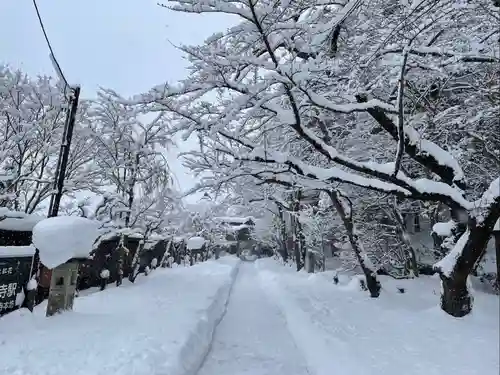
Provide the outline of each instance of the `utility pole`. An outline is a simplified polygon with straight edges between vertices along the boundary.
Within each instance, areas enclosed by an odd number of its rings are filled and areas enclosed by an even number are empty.
[[[50,280],[49,292],[46,316],[50,316],[60,311],[72,309],[76,290],[76,280],[78,276],[79,263],[77,259],[73,259],[56,267],[50,271]],[[54,183],[54,187],[55,193],[52,195],[50,203],[48,217],[56,217],[58,214],[60,203],[63,195],[64,185],[69,156],[79,99],[80,91],[80,86],[71,87],[71,92],[69,100],[69,111],[66,118],[56,171]],[[63,285],[57,284],[59,279],[64,280]]]
[[[54,186],[55,194],[52,195],[50,203],[48,217],[54,217],[58,215],[60,203],[63,195],[64,183],[73,133],[80,92],[80,86],[71,87],[71,94],[69,102],[69,110],[65,123],[58,161],[55,177]]]
[[[80,86],[75,86],[74,88],[70,88],[70,96],[68,106],[68,110],[64,127],[60,150],[57,165],[54,182],[54,188],[55,192],[51,197],[49,208],[48,217],[54,217],[58,215],[59,208],[61,199],[63,195],[64,182],[73,132],[80,93]],[[31,278],[35,277],[39,277],[40,269],[40,259],[39,250],[36,249],[33,262],[34,266],[32,270]],[[35,305],[36,294],[36,290],[33,290],[28,296],[28,307],[32,310]]]

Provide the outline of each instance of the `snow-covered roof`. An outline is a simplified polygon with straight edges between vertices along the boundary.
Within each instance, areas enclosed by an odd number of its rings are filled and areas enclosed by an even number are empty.
[[[170,236],[166,235],[158,234],[153,233],[155,234],[151,234],[148,238],[152,241],[159,241],[167,239]]]
[[[500,219],[498,219],[494,227],[493,231],[500,231]]]
[[[0,247],[0,258],[13,257],[29,257],[34,255],[35,253],[35,247],[31,246],[2,246],[4,247]]]
[[[41,262],[47,267],[51,269],[73,258],[88,258],[90,252],[92,251],[94,243],[99,234],[97,222],[83,217],[61,216],[43,220],[36,225],[33,229],[33,243],[39,251]]]
[[[27,214],[23,212],[13,211],[7,209],[3,207],[0,207],[0,230],[19,231],[31,231],[35,225],[39,222],[45,218],[39,215]]]

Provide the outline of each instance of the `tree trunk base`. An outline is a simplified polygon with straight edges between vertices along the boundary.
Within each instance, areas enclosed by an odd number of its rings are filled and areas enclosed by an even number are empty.
[[[441,276],[442,287],[441,302],[441,309],[453,317],[463,317],[467,315],[471,312],[473,303],[473,298],[470,294],[468,289],[466,280],[453,280],[444,276]]]
[[[375,275],[368,274],[367,276],[366,274],[366,279],[367,287],[370,293],[370,297],[374,298],[378,298],[380,295],[381,287],[381,283],[380,283]]]

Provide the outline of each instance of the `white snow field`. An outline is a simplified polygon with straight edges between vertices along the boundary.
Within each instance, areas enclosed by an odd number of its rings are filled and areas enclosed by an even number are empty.
[[[371,299],[366,292],[361,291],[357,279],[340,278],[338,286],[331,281],[332,273],[309,274],[295,271],[278,263],[272,259],[260,259],[255,264],[259,272],[259,281],[270,298],[281,306],[290,331],[305,357],[311,375],[477,375],[498,375],[500,366],[499,359],[499,300],[497,296],[474,291],[475,302],[473,313],[463,318],[454,318],[441,311],[438,305],[440,289],[439,278],[424,276],[414,280],[396,280],[382,277],[383,290],[379,299]],[[398,293],[398,288],[405,288],[405,294]]]
[[[200,370],[197,375],[308,375],[304,359],[287,328],[286,322],[278,307],[270,300],[259,284],[257,271],[253,263],[242,263],[239,268],[238,276],[232,289],[226,313],[216,329],[212,346]]]
[[[190,267],[170,269],[157,269],[148,276],[140,275],[135,284],[131,283],[76,299],[73,312],[68,312],[48,318],[44,317],[46,304],[40,305],[33,314],[24,309],[8,314],[0,319],[0,375],[7,375],[186,375],[195,373],[209,348],[215,325],[223,314],[230,288],[237,273],[238,259],[234,257],[226,257],[216,261],[209,261]]]
[[[360,291],[358,278],[341,277],[338,286],[331,282],[332,273],[309,274],[295,271],[270,259],[260,259],[255,262],[241,262],[235,257],[226,257],[189,267],[156,270],[149,275],[140,277],[137,282],[79,297],[75,302],[75,311],[45,318],[43,304],[32,314],[23,309],[0,318],[0,375],[314,375],[497,375],[499,366],[499,312],[498,297],[475,291],[475,307],[473,313],[465,318],[455,319],[442,312],[437,305],[439,297],[439,280],[431,277],[407,280],[382,279],[383,291],[379,299],[370,299],[368,293]],[[405,294],[398,293],[398,288],[405,288]]]

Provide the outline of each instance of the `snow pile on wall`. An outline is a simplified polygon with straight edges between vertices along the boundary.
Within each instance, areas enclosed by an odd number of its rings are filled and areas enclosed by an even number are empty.
[[[202,248],[206,241],[203,237],[197,237],[199,236],[195,237],[191,237],[187,242],[187,249],[189,250],[193,250],[202,249]]]
[[[24,308],[0,318],[1,346],[2,357],[9,360],[0,362],[0,374],[75,375],[148,375],[157,374],[180,375],[194,375],[210,346],[214,329],[222,314],[239,262],[234,256],[216,261],[208,261],[188,268],[158,269],[146,277],[139,277],[134,284],[126,283],[119,287],[79,297],[75,301],[74,311],[48,318],[44,316],[46,302],[36,307],[33,315]]]
[[[35,253],[35,248],[32,246],[0,246],[0,258],[11,257],[30,257],[34,255]]]
[[[87,258],[92,250],[95,241],[99,234],[98,229],[98,223],[83,217],[60,216],[43,220],[37,224],[33,229],[33,243],[39,251],[41,261],[47,268],[53,268],[73,258]]]
[[[8,209],[4,207],[0,207],[0,230],[17,231],[31,231],[35,225],[39,222],[44,219],[42,216],[35,215],[22,212],[8,210]]]

